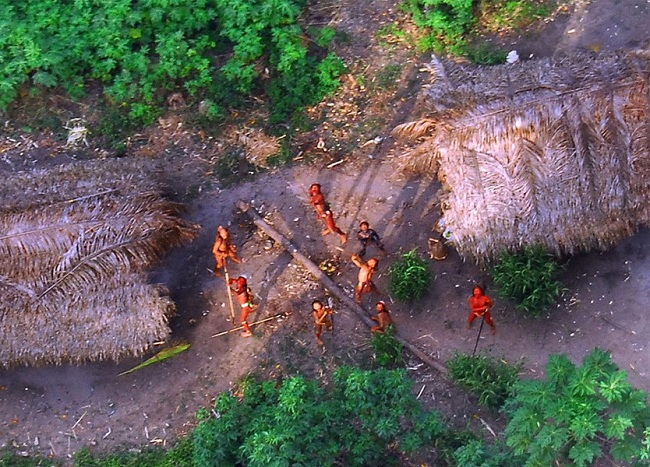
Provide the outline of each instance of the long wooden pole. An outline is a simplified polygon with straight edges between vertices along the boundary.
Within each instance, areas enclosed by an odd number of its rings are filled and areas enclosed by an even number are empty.
[[[253,221],[255,225],[280,244],[314,276],[335,296],[357,315],[357,317],[369,327],[375,324],[367,315],[366,311],[350,297],[346,294],[325,274],[307,257],[299,251],[291,242],[265,222],[259,214],[246,203],[239,201],[238,206],[241,210],[249,215]],[[440,372],[442,375],[446,376],[448,371],[446,367],[435,360],[424,352],[408,341],[396,335],[395,338],[410,352],[426,364]]]
[[[230,286],[230,282],[228,270],[227,265],[227,258],[224,258],[224,265],[225,279],[228,296],[230,308],[231,322],[234,326],[235,322],[235,317],[233,301],[232,296],[232,292]]]

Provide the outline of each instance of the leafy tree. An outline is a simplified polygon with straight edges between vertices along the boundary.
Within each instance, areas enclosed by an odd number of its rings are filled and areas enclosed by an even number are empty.
[[[546,466],[569,461],[578,466],[585,466],[607,453],[616,460],[634,462],[647,459],[650,428],[650,410],[645,392],[634,388],[628,383],[626,374],[613,363],[609,354],[599,349],[595,349],[584,358],[581,366],[577,367],[564,355],[551,355],[546,366],[546,380],[523,380],[515,385],[512,398],[505,404],[505,411],[510,419],[505,431],[506,443],[516,455],[526,455],[526,466]]]

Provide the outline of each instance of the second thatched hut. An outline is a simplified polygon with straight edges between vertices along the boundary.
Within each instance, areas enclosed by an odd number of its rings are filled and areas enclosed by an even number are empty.
[[[425,118],[398,126],[394,132],[398,135],[420,138],[420,144],[401,158],[403,167],[421,173],[437,172],[442,185],[442,208],[446,226],[460,255],[480,262],[494,257],[504,250],[516,251],[527,245],[540,244],[559,255],[597,248],[603,249],[636,231],[640,225],[650,225],[650,97],[649,93],[650,55],[646,49],[597,55],[577,55],[489,67],[481,67],[434,58],[429,66],[434,80],[424,91],[426,105]]]

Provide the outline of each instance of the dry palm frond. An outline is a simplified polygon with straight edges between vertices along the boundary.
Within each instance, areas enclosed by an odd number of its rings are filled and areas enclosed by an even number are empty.
[[[399,125],[392,130],[391,134],[398,137],[411,138],[417,138],[426,135],[430,130],[434,129],[437,123],[434,119],[422,119],[415,121],[406,123]]]

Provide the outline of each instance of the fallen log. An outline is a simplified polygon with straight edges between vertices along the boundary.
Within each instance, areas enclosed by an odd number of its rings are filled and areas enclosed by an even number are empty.
[[[259,214],[245,202],[239,201],[238,206],[241,210],[249,215],[256,226],[262,230],[270,237],[280,244],[332,293],[335,296],[357,315],[360,320],[369,327],[375,324],[367,314],[365,310],[350,297],[346,294],[324,273],[305,255],[300,252],[291,242],[265,222]],[[424,363],[446,376],[448,371],[444,365],[438,362],[410,342],[396,334],[395,337],[406,349],[418,358]]]

